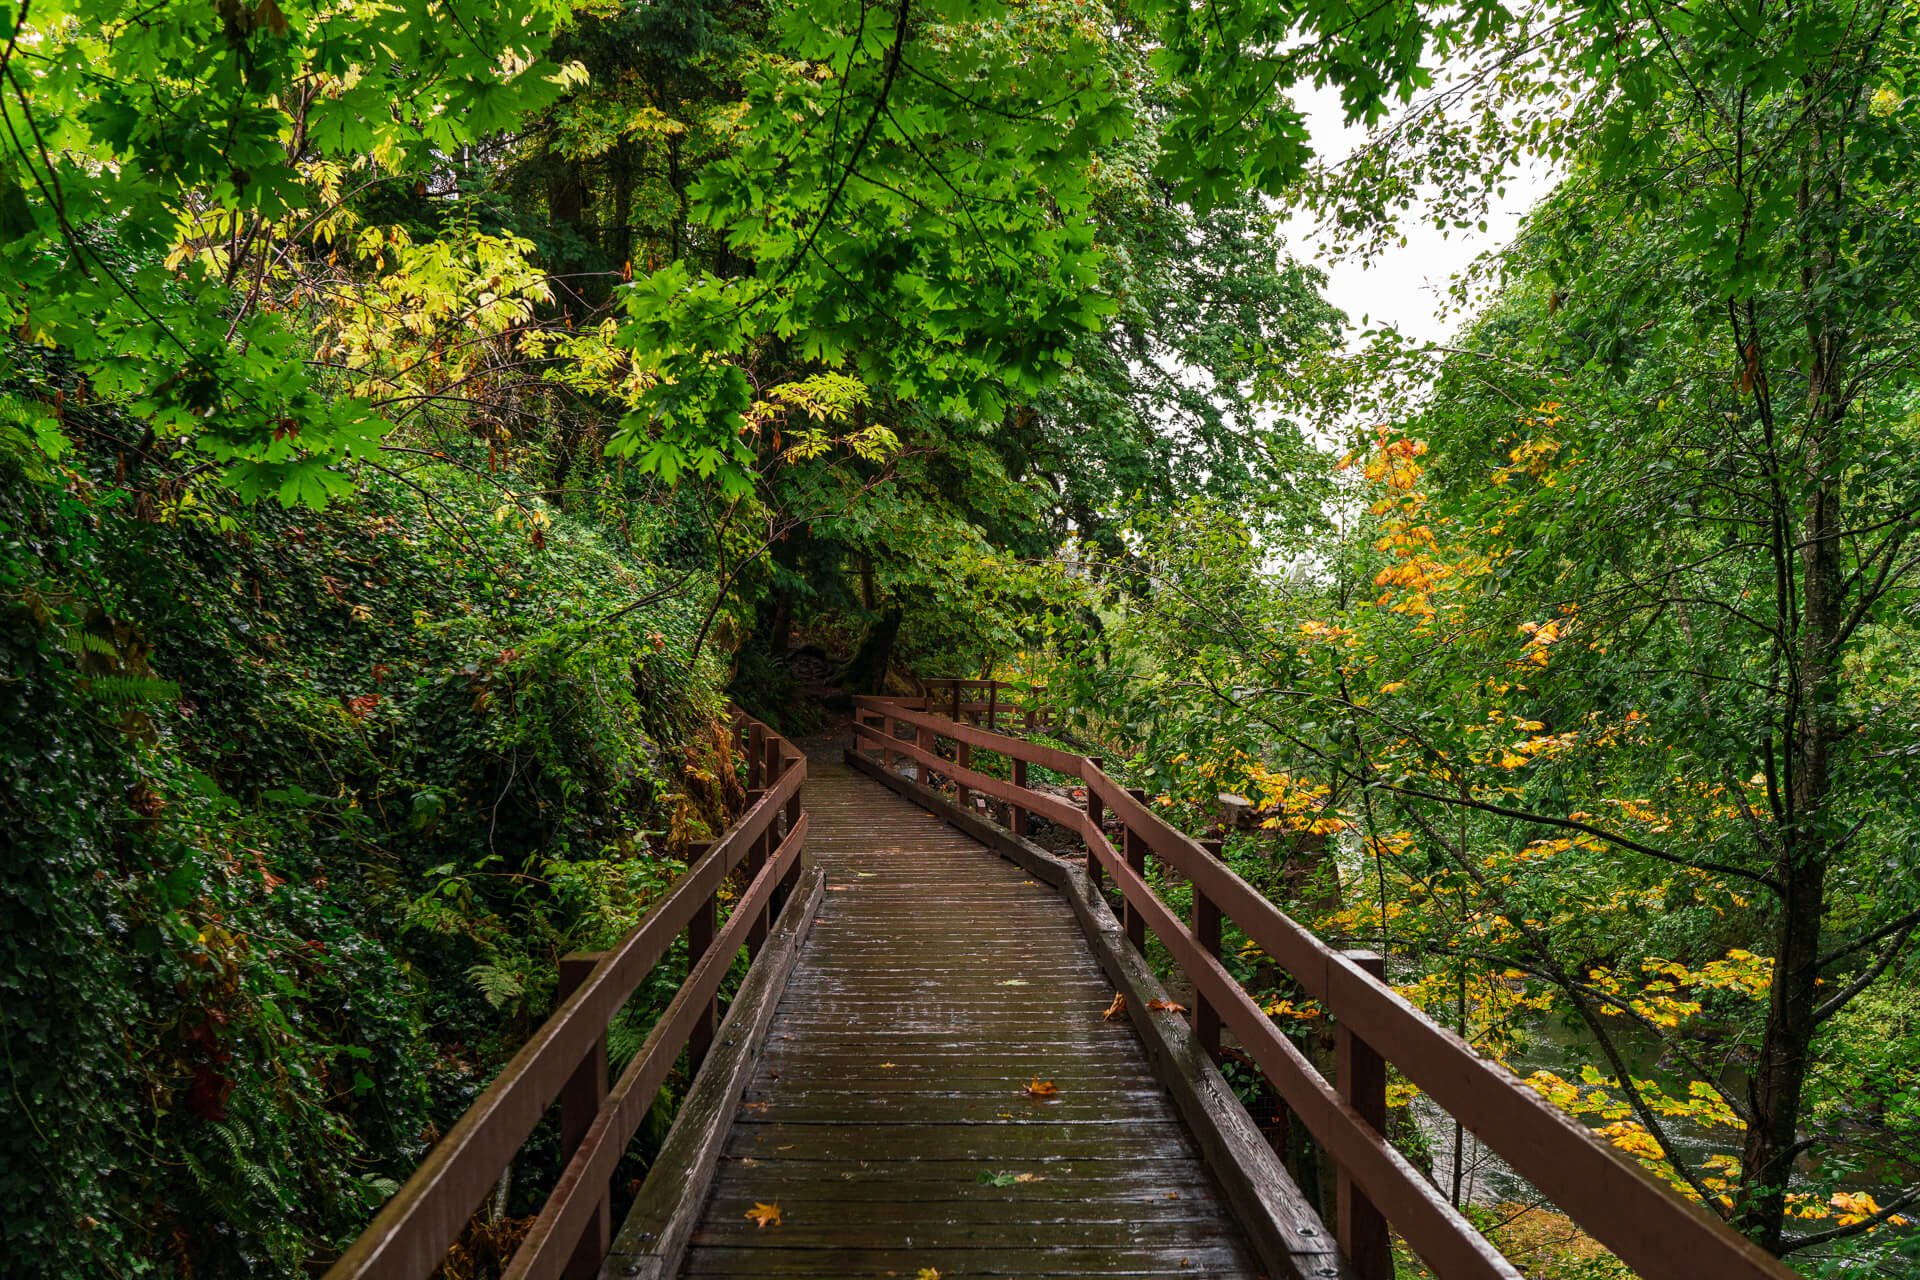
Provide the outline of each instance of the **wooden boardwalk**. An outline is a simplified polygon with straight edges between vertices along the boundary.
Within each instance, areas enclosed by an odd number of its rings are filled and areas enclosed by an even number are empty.
[[[1113,994],[1067,904],[1057,893],[905,799],[833,761],[817,758],[809,765],[807,854],[825,870],[828,887],[731,1132],[682,1272],[689,1276],[914,1277],[929,1268],[946,1280],[978,1276],[1257,1276],[1261,1272],[1126,1019],[1102,1018]],[[748,1213],[758,1205],[778,1206],[780,1224],[760,1227]],[[1045,1098],[1026,1092],[1034,1077],[1058,1089]]]

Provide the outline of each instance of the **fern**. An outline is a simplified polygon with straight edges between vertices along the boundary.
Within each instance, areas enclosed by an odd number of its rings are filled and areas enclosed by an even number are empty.
[[[111,640],[77,626],[65,628],[61,634],[65,647],[77,656],[83,656],[88,652],[118,660],[119,654]]]
[[[498,1010],[511,999],[524,993],[524,985],[519,977],[508,971],[491,964],[476,964],[468,969],[468,976],[475,982],[490,1005]]]
[[[103,675],[90,678],[88,682],[89,691],[106,702],[116,705],[127,705],[171,701],[179,698],[179,687],[176,682],[160,678],[134,675]]]

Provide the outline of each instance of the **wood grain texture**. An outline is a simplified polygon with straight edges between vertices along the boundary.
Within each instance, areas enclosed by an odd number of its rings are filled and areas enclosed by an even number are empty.
[[[809,858],[826,876],[820,906],[734,1117],[682,1274],[690,1276],[911,1276],[928,1267],[945,1276],[1266,1276],[1128,1021],[1102,1017],[1115,992],[1060,892],[908,801],[830,760],[809,765]],[[761,1228],[746,1214],[756,1203],[780,1206],[781,1225]],[[1059,1091],[1038,1099],[1025,1089],[1036,1076]]]
[[[1350,1265],[1241,1106],[1183,1018],[1151,1010],[1151,1002],[1167,1000],[1167,993],[1130,941],[1086,870],[918,788],[900,775],[882,772],[869,760],[850,752],[847,762],[1010,859],[1033,879],[1054,886],[1073,913],[1096,960],[1115,989],[1128,996],[1128,1015],[1141,1038],[1145,1065],[1168,1089],[1176,1110],[1191,1126],[1206,1165],[1222,1179],[1225,1198],[1271,1276],[1308,1280],[1354,1280]]]

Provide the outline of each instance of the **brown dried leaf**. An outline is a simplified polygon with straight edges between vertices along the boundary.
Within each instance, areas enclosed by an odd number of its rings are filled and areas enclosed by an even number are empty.
[[[1116,993],[1111,1004],[1103,1014],[1103,1018],[1109,1022],[1125,1014],[1127,1007],[1127,1002],[1124,994]]]
[[[1186,1007],[1170,1000],[1153,1000],[1148,1002],[1148,1009],[1156,1011],[1179,1013],[1184,1013],[1188,1011]]]
[[[1040,1081],[1036,1074],[1030,1084],[1025,1087],[1025,1092],[1032,1097],[1045,1097],[1057,1095],[1058,1089],[1052,1081]]]

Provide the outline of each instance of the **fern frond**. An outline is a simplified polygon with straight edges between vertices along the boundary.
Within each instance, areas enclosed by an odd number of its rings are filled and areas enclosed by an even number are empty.
[[[518,977],[510,972],[490,964],[477,964],[469,968],[468,975],[474,981],[489,1004],[497,1010],[509,1000],[524,993],[524,985]]]

